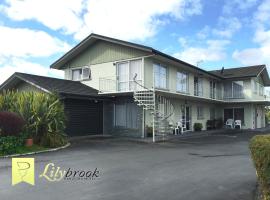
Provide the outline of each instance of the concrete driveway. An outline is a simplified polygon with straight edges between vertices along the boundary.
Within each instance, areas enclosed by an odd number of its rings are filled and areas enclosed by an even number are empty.
[[[107,199],[111,200],[130,199],[145,199],[162,200],[166,199],[185,200],[229,200],[227,199],[247,200],[252,199],[256,183],[256,179],[255,170],[249,156],[248,141],[252,135],[248,134],[235,137],[225,136],[210,136],[206,137],[172,141],[164,143],[152,144],[141,143],[122,139],[99,139],[91,140],[87,139],[73,143],[70,148],[54,152],[30,156],[35,158],[35,168],[36,172],[35,187],[25,183],[21,183],[11,187],[11,159],[0,159],[0,196],[1,200],[33,199],[44,200],[52,199],[77,200],[99,200]],[[83,170],[94,170],[96,167],[99,171],[99,177],[92,180],[62,180],[58,182],[51,182],[43,178],[39,178],[39,175],[43,173],[45,166],[49,163],[53,163],[62,169]]]

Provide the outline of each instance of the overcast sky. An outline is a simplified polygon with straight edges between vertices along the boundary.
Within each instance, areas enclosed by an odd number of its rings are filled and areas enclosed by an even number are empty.
[[[200,66],[206,70],[219,69],[223,66],[228,67],[233,67],[260,64],[266,64],[270,67],[270,0],[166,0],[2,0],[0,4],[0,84],[15,71],[58,77],[63,77],[63,72],[56,70],[50,70],[49,65],[92,32],[150,46],[185,61],[195,64],[200,60]]]

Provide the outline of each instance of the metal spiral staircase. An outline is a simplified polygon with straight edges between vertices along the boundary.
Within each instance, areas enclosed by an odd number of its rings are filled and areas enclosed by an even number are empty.
[[[133,79],[135,84],[134,87],[134,92],[133,97],[138,106],[140,106],[145,110],[151,111],[150,112],[153,117],[152,128],[153,126],[153,142],[156,142],[158,140],[164,140],[167,135],[168,137],[168,134],[172,133],[172,128],[170,122],[172,122],[171,117],[174,113],[174,108],[171,102],[166,98],[165,97],[155,93],[154,89],[149,89],[144,86],[138,82],[136,80],[137,74],[136,74]]]

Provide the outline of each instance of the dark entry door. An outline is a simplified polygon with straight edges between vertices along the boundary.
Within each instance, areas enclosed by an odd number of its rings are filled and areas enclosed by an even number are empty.
[[[68,120],[66,131],[66,133],[70,136],[78,136],[91,135],[102,134],[103,130],[103,102],[99,101],[89,100],[67,99],[66,99],[64,103],[65,103],[65,110]]]

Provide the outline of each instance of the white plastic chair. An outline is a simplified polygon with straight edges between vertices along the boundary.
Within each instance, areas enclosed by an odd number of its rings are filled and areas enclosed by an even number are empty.
[[[239,127],[240,130],[241,128],[241,120],[235,120],[234,127]]]
[[[230,127],[232,130],[234,127],[234,120],[232,119],[227,119],[226,123],[226,127]]]
[[[175,130],[175,134],[176,136],[178,132],[179,133],[179,129],[181,132],[180,133],[183,134],[183,127],[181,122],[177,122],[177,124]]]

